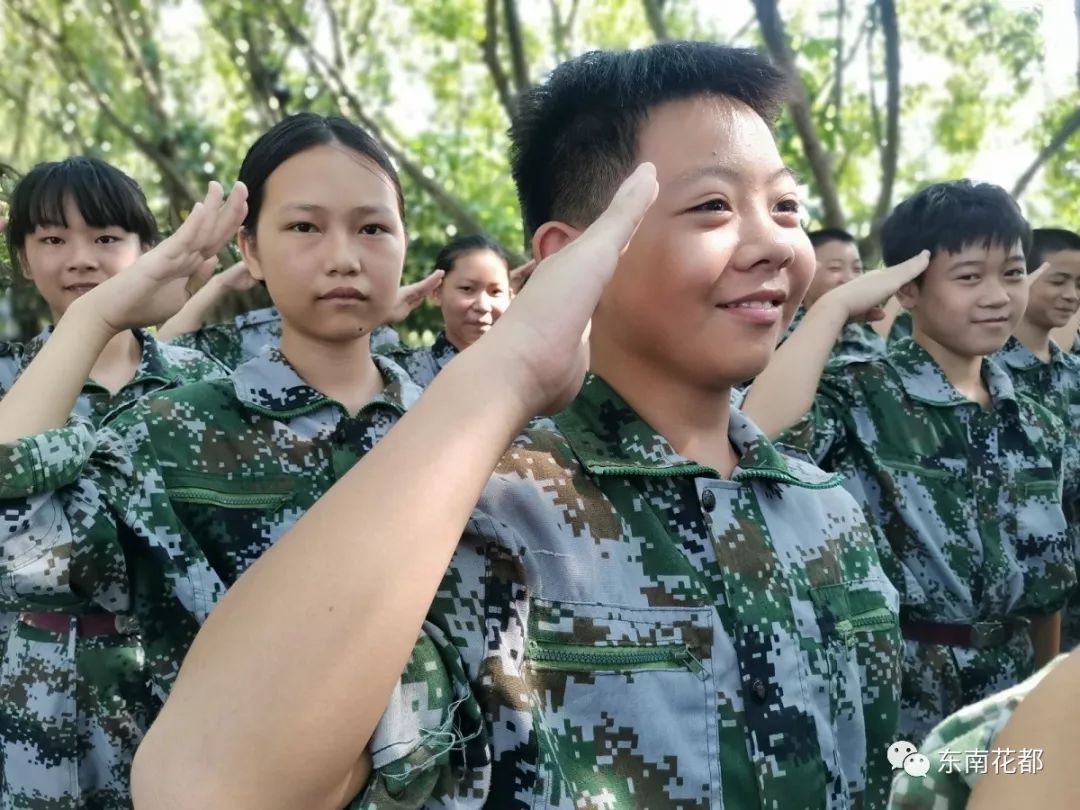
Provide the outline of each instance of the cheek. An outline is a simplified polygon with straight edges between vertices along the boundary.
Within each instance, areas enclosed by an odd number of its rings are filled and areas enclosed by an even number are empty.
[[[140,246],[125,246],[124,248],[106,252],[103,256],[101,263],[102,268],[110,277],[133,265],[139,258],[143,254]]]

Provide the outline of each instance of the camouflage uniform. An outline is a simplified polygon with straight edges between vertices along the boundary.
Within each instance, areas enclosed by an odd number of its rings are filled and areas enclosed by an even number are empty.
[[[901,310],[896,317],[891,327],[887,343],[890,345],[906,338],[911,338],[913,329],[911,315],[909,311],[905,310]]]
[[[0,341],[0,398],[11,388],[21,367],[22,347],[18,344],[4,341]]]
[[[259,355],[265,346],[279,346],[282,332],[280,312],[275,308],[270,307],[248,312],[236,317],[231,321],[206,326],[195,332],[181,335],[170,342],[175,345],[197,349],[217,361],[229,371]],[[372,352],[388,350],[401,344],[397,331],[388,326],[380,326],[371,333],[371,348]]]
[[[159,709],[198,628],[229,585],[282,534],[391,427],[420,391],[395,364],[378,356],[375,360],[388,387],[353,418],[338,404],[306,385],[276,348],[267,348],[260,356],[238,368],[230,378],[191,385],[144,400],[109,427],[95,432],[83,421],[0,448],[0,497],[9,498],[0,514],[0,606],[77,612],[102,608],[123,615],[138,629],[148,678],[143,678],[145,711],[134,728],[104,724],[83,741],[85,751],[76,782],[49,783],[47,794],[12,793],[12,808],[128,807],[129,756]],[[448,724],[454,689],[444,669],[430,665],[440,654],[430,634],[422,636],[371,748],[388,770],[383,789],[393,791],[404,773],[417,780],[449,757]],[[32,676],[9,684],[32,724],[40,702],[33,681],[61,678],[62,650],[38,660]],[[113,696],[89,689],[87,699],[111,701]],[[119,748],[128,752],[125,759],[108,757]]]
[[[826,469],[847,475],[846,485],[877,526],[883,566],[899,590],[905,639],[904,690],[900,737],[916,741],[952,711],[1025,679],[1033,669],[1033,648],[1024,627],[1028,617],[1060,610],[1077,579],[1062,510],[1061,421],[1048,410],[1015,392],[1007,374],[989,360],[983,362],[983,377],[993,401],[987,412],[955,390],[927,352],[909,338],[892,345],[884,361],[851,364],[824,374],[812,411],[785,435],[785,440],[805,449]],[[971,634],[968,641],[931,643],[926,637],[946,635]]]
[[[898,712],[899,650],[896,594],[880,567],[870,529],[838,478],[779,452],[741,413],[732,412],[730,435],[742,458],[731,479],[680,456],[597,377],[591,376],[567,412],[529,427],[502,458],[473,513],[428,616],[453,682],[462,670],[468,682],[455,729],[455,771],[447,767],[431,785],[405,786],[396,802],[357,800],[358,807],[709,808],[855,808],[883,806],[891,773],[881,752],[892,741]]]
[[[874,360],[886,354],[886,342],[873,329],[868,323],[849,322],[845,324],[830,356],[830,362],[854,362]],[[779,345],[786,341],[801,323],[806,314],[806,308],[799,306],[790,324],[782,337]]]
[[[1065,452],[1064,509],[1072,537],[1075,559],[1080,567],[1080,359],[1064,351],[1051,341],[1051,361],[1046,364],[1015,338],[1010,338],[1009,342],[993,359],[1009,373],[1018,392],[1040,401],[1053,409],[1065,425]],[[1080,594],[1075,591],[1063,615],[1062,650],[1067,651],[1080,644]]]
[[[420,386],[426,388],[440,371],[458,354],[458,350],[447,338],[445,332],[440,332],[432,346],[420,348],[399,347],[385,350],[386,354],[408,372],[411,379]]]
[[[1024,765],[1016,761],[1021,754],[1015,749],[996,749],[995,740],[1022,701],[1043,679],[1049,672],[1069,656],[1062,655],[1019,684],[966,707],[951,715],[935,728],[918,748],[930,761],[930,772],[924,777],[913,777],[900,770],[895,774],[889,806],[890,810],[963,810],[980,778],[995,767],[1020,769]],[[1017,772],[1030,773],[1038,766],[1033,755],[1029,755],[1029,770]],[[1003,752],[1012,750],[1012,763]],[[969,752],[980,756],[969,756]]]
[[[95,790],[79,791],[80,783],[92,786],[93,778],[82,777],[108,768],[127,767],[146,725],[149,700],[141,640],[120,622],[115,625],[121,632],[89,636],[78,632],[78,619],[72,618],[65,634],[32,626],[31,618],[4,628],[4,654],[0,678],[0,749],[5,753],[0,808],[123,807]],[[114,395],[91,380],[86,383],[73,411],[95,428],[109,424],[141,398],[194,381],[224,376],[218,365],[197,352],[156,342],[148,333],[136,331],[143,356],[133,379]],[[53,331],[50,326],[18,353],[11,353],[16,376],[37,354]],[[80,613],[115,623],[100,607],[88,608]],[[6,555],[0,554],[5,569],[10,565]]]

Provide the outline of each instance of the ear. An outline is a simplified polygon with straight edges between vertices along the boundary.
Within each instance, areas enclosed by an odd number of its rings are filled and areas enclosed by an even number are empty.
[[[33,278],[29,269],[29,265],[24,248],[17,251],[17,261],[22,277],[27,280],[32,282]]]
[[[249,272],[255,279],[265,282],[265,275],[261,269],[261,265],[259,261],[255,236],[242,226],[239,230],[237,236],[237,241],[243,261],[247,267]]]
[[[581,235],[582,231],[566,223],[554,221],[543,224],[534,234],[532,240],[532,247],[533,255],[539,262],[563,249]]]
[[[444,275],[438,286],[429,294],[436,306],[441,307],[443,302],[442,295],[443,288],[446,283],[446,276]]]
[[[910,310],[916,307],[921,293],[921,289],[915,281],[911,281],[900,287],[896,294],[896,298],[903,308]]]

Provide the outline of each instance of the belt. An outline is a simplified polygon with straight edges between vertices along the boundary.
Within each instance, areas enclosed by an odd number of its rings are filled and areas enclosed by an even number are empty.
[[[1027,627],[1029,623],[1027,619],[1019,618],[1011,618],[1005,621],[989,621],[970,624],[952,624],[921,621],[904,621],[900,624],[903,638],[910,640],[939,645],[983,649],[1004,645],[1019,630]]]
[[[83,637],[137,634],[137,624],[133,617],[109,613],[87,614],[73,617],[68,614],[60,613],[38,612],[38,613],[20,613],[20,621],[30,627],[58,634],[67,634],[71,629],[71,619],[75,619],[76,632]]]

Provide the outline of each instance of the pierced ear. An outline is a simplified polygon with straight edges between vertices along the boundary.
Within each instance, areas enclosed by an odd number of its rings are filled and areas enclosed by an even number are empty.
[[[260,281],[265,282],[265,277],[262,271],[258,256],[255,236],[242,226],[239,230],[237,236],[237,241],[240,252],[244,262],[251,276]]]
[[[532,240],[533,255],[538,262],[561,250],[581,235],[582,231],[566,223],[556,221],[552,221],[543,224],[534,234]]]

